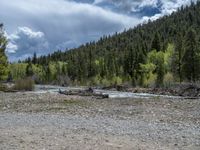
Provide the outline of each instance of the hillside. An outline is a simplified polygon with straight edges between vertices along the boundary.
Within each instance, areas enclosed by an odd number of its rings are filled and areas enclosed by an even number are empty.
[[[196,4],[192,4],[184,8],[182,7],[176,12],[152,22],[150,20],[147,24],[139,25],[134,28],[112,36],[104,36],[99,41],[88,43],[77,48],[65,51],[65,52],[58,51],[50,55],[37,58],[35,57],[27,59],[25,63],[29,63],[28,67],[32,69],[32,62],[37,67],[41,69],[43,73],[39,79],[40,82],[50,82],[66,78],[66,82],[81,84],[101,84],[105,85],[127,83],[132,83],[132,85],[140,85],[147,86],[154,85],[161,86],[165,80],[170,82],[185,81],[195,81],[199,80],[199,61],[200,23],[200,1]]]

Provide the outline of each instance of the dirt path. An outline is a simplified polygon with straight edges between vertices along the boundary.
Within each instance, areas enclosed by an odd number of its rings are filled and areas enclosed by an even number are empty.
[[[36,94],[32,93],[0,93],[0,149],[72,149],[121,149],[126,150],[153,149],[182,149],[180,150],[200,149],[200,100],[157,99],[110,99],[100,100],[87,97],[67,96],[51,93]]]

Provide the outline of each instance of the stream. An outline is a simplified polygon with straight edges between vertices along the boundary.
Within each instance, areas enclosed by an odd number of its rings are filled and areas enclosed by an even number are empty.
[[[181,98],[177,96],[163,95],[161,95],[145,93],[138,93],[126,92],[116,91],[108,90],[94,89],[94,92],[99,94],[100,93],[104,94],[109,95],[109,98],[148,98],[146,99],[151,98],[161,97],[166,98]],[[83,90],[87,88],[85,87],[65,87],[49,85],[36,85],[35,88],[34,93],[58,93],[60,89],[62,91],[77,90]]]

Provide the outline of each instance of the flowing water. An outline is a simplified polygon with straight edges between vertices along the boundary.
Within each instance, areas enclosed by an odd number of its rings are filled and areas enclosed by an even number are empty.
[[[99,94],[100,93],[104,94],[109,95],[109,98],[145,98],[149,99],[148,98],[156,97],[173,98],[181,98],[177,96],[161,95],[145,93],[140,93],[124,92],[108,90],[94,89],[94,92]],[[45,85],[36,85],[35,88],[34,92],[37,93],[48,93],[46,92],[52,93],[56,93],[60,91],[61,89],[61,91],[78,90],[83,90],[87,88],[85,87],[63,87],[59,86]]]

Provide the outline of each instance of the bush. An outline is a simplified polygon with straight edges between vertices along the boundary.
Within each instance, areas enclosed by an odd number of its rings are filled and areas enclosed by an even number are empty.
[[[110,86],[111,84],[109,80],[105,78],[103,80],[102,78],[101,84],[104,86]]]
[[[21,79],[16,81],[15,84],[13,88],[13,90],[26,91],[32,91],[34,88],[34,82],[32,78],[24,78],[26,79]]]
[[[171,73],[167,73],[164,77],[164,87],[168,88],[171,87],[174,82],[174,78],[172,74]]]
[[[100,76],[96,76],[94,77],[93,77],[89,83],[90,87],[92,85],[100,85]]]
[[[122,79],[120,77],[116,76],[115,75],[112,79],[112,85],[121,85],[122,83]]]
[[[149,87],[152,88],[156,86],[156,81],[157,75],[150,73],[147,79],[146,77],[143,82],[143,86],[145,87]]]
[[[5,85],[0,83],[0,91],[3,91],[4,92],[8,90],[8,87]]]

